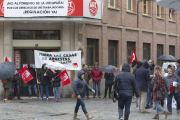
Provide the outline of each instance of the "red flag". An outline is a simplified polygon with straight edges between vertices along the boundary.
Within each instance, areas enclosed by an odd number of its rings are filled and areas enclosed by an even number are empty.
[[[33,79],[33,77],[27,67],[26,66],[20,70],[19,73],[21,75],[22,79],[24,82],[25,83],[26,83]]]
[[[63,86],[65,86],[71,83],[69,76],[66,70],[65,70],[58,75],[62,82]]]
[[[54,62],[55,62],[55,60],[51,61]]]
[[[9,62],[8,58],[6,56],[5,61],[5,62]]]
[[[136,65],[138,61],[136,55],[134,48],[133,46],[132,54],[131,58],[130,65],[135,66]]]

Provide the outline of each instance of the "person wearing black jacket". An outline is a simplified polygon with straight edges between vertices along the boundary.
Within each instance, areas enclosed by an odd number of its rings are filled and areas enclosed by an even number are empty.
[[[33,79],[28,82],[28,87],[29,97],[33,96],[32,95],[31,87],[33,87],[35,92],[35,94],[38,98],[39,96],[37,91],[36,82],[36,72],[31,63],[30,65],[29,63],[28,68],[28,69],[33,77]]]
[[[145,112],[145,107],[147,96],[148,86],[148,82],[149,82],[151,81],[149,72],[148,67],[149,69],[149,65],[147,61],[144,61],[142,67],[140,67],[140,68],[136,70],[136,81],[137,87],[139,90],[140,96],[138,106],[139,104],[139,112],[144,113],[150,113],[146,111]]]
[[[19,85],[20,77],[18,71],[16,70],[14,74],[14,76],[13,74],[11,81],[12,79],[12,86],[11,87],[13,100],[15,100],[15,93],[14,88],[16,88],[18,100],[23,100],[20,98],[20,94]]]
[[[118,105],[119,119],[122,120],[123,120],[123,110],[125,106],[125,116],[124,120],[128,120],[129,119],[130,109],[132,98],[133,94],[135,93],[138,100],[139,96],[139,92],[137,88],[135,80],[135,76],[134,75],[130,73],[130,65],[128,63],[124,63],[122,67],[122,72],[118,74],[115,78],[114,87],[114,89],[118,91],[119,95]]]
[[[105,84],[105,91],[104,98],[102,99],[106,98],[108,88],[109,90],[109,98],[111,98],[111,91],[113,83],[115,77],[113,73],[105,73],[104,78],[106,79]]]
[[[87,89],[90,91],[92,91],[94,94],[95,92],[87,83],[84,79],[85,72],[81,70],[78,72],[78,77],[74,82],[73,88],[74,92],[77,96],[78,97],[75,108],[74,113],[74,115],[73,120],[79,120],[79,118],[77,118],[77,114],[80,106],[82,107],[82,109],[88,120],[92,118],[93,117],[90,117],[86,109],[86,107],[84,101],[85,94]]]
[[[48,69],[47,68],[45,63],[44,65],[43,63],[42,68],[39,73],[38,78],[38,83],[40,84],[41,94],[41,100],[43,100],[43,92],[45,88],[46,91],[46,100],[48,100],[49,94],[49,88],[50,82],[52,78],[52,72]]]
[[[59,90],[61,83],[60,85],[61,80],[58,75],[60,72],[61,71],[54,71],[57,73],[54,74],[55,78],[52,78],[53,85],[53,89],[54,97],[55,97],[53,101],[54,102],[58,102],[59,100],[60,92],[59,94]]]

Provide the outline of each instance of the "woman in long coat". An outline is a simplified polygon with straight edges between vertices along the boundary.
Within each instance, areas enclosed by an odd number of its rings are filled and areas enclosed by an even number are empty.
[[[167,118],[167,114],[168,112],[159,104],[162,99],[158,99],[156,98],[157,96],[157,90],[161,89],[162,88],[166,88],[166,89],[169,94],[169,91],[166,84],[163,73],[162,72],[161,67],[157,66],[154,68],[154,79],[153,94],[153,98],[154,104],[156,107],[156,115],[151,119],[159,119],[159,110],[160,110],[164,113],[165,117],[165,119]]]

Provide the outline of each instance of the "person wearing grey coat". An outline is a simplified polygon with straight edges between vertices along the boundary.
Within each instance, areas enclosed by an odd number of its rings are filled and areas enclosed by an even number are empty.
[[[174,96],[175,99],[177,103],[177,114],[179,114],[180,106],[179,94],[178,87],[180,87],[180,79],[177,75],[173,74],[173,72],[172,68],[168,68],[168,76],[166,77],[165,78],[166,83],[168,88],[170,91],[170,93],[167,98],[167,102],[168,114],[170,114],[171,116],[172,112],[172,97]],[[176,85],[173,85],[173,82],[176,82]]]

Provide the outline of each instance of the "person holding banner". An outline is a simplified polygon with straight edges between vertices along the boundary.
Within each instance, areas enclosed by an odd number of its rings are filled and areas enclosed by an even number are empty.
[[[29,71],[33,77],[33,79],[28,82],[28,87],[29,97],[33,96],[32,95],[31,87],[33,87],[35,92],[35,94],[37,97],[38,99],[39,96],[37,91],[36,82],[36,72],[31,63],[30,65],[29,63],[28,67]]]
[[[14,88],[16,88],[18,100],[23,100],[20,98],[20,94],[19,90],[20,92],[19,87],[19,83],[20,79],[18,71],[16,70],[13,76],[12,77],[12,86],[11,87],[13,100],[15,100],[15,93]]]
[[[49,88],[50,82],[52,78],[52,72],[48,69],[47,68],[45,63],[44,65],[43,63],[42,68],[39,73],[38,78],[38,83],[40,84],[41,94],[41,100],[43,100],[43,92],[45,88],[46,91],[46,100],[48,100],[49,94]]]
[[[78,72],[78,77],[74,82],[73,89],[78,98],[76,104],[74,114],[73,120],[79,120],[79,118],[77,118],[77,114],[80,106],[81,106],[83,111],[87,118],[87,120],[91,119],[93,117],[90,117],[86,109],[85,103],[84,100],[86,89],[88,89],[88,90],[93,92],[94,93],[96,92],[88,85],[84,79],[85,77],[85,72],[81,70]]]

